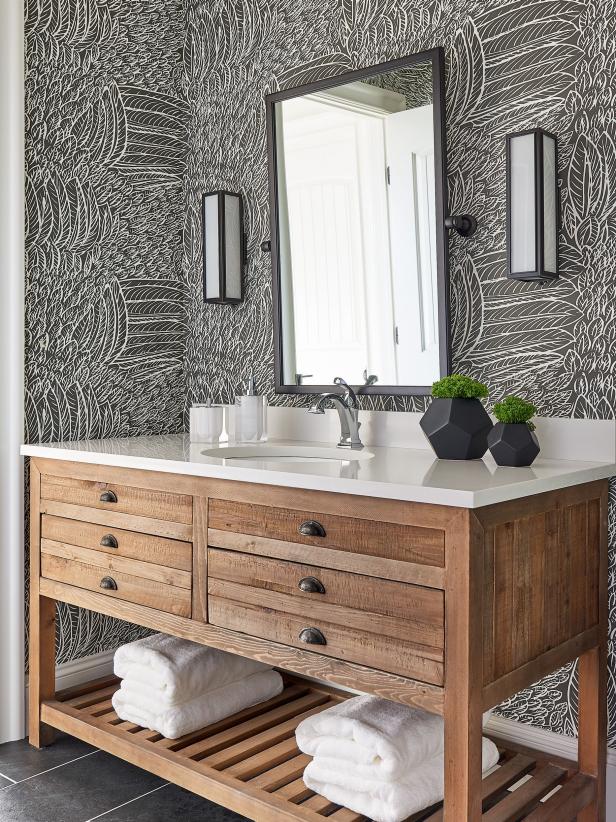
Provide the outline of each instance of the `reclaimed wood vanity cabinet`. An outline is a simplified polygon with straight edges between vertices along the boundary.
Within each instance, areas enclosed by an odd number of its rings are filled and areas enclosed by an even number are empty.
[[[607,628],[607,479],[474,509],[287,488],[171,473],[38,458],[31,461],[30,741],[37,746],[48,744],[56,727],[255,820],[362,820],[361,816],[333,805],[305,788],[301,776],[308,758],[297,751],[293,732],[300,719],[349,696],[337,684],[443,714],[445,721],[445,804],[412,818],[446,822],[526,820],[605,820]],[[109,701],[118,681],[99,681],[62,693],[54,693],[55,604],[58,600],[276,665],[288,674],[280,697],[176,741],[119,720]],[[480,769],[482,712],[575,658],[579,658],[579,754],[576,766],[505,746],[500,768],[482,782]],[[530,773],[530,778],[514,791],[506,790]]]

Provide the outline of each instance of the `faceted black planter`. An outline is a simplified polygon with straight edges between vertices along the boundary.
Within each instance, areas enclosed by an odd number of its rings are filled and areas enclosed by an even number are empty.
[[[488,445],[496,463],[501,466],[519,467],[530,466],[541,450],[535,434],[526,423],[507,423],[497,422],[488,436]]]
[[[492,427],[492,422],[483,405],[478,399],[450,398],[434,398],[420,421],[420,425],[437,456],[442,459],[468,460],[481,458],[487,450],[487,437]]]

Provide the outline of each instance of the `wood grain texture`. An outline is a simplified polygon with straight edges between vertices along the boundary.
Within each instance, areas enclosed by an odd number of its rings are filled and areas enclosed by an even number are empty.
[[[518,518],[486,528],[484,542],[484,646],[484,686],[503,678],[509,673],[519,670],[544,654],[567,643],[598,624],[598,595],[600,577],[598,553],[599,533],[598,499],[585,499],[577,502],[570,491],[566,502],[554,510],[528,514],[521,506]]]
[[[344,516],[332,515],[317,511],[308,512],[211,498],[209,506],[209,526],[214,529],[298,543],[308,546],[316,546],[383,558],[441,567],[444,565],[444,533],[438,530],[363,519],[358,516]],[[312,537],[302,535],[299,531],[300,525],[308,520],[317,520],[323,527],[326,535]]]
[[[29,740],[32,745],[39,748],[52,743],[54,736],[53,729],[41,723],[40,706],[42,700],[52,698],[55,692],[55,637],[56,615],[55,600],[40,596],[40,577],[40,474],[34,461],[30,462],[30,584],[29,645]]]
[[[190,543],[150,535],[130,530],[109,527],[93,523],[53,516],[43,515],[41,528],[42,538],[65,543],[119,556],[145,561],[186,571],[192,571],[192,547]],[[101,540],[108,535],[115,537],[117,548],[112,548],[101,545]]]
[[[346,661],[334,659],[271,641],[266,641],[240,633],[197,622],[123,600],[110,598],[103,594],[47,579],[41,579],[41,591],[46,596],[151,628],[267,663],[294,672],[410,705],[438,714],[442,714],[443,696],[442,688]]]
[[[116,555],[47,539],[41,539],[41,551],[43,555],[55,556],[71,561],[80,562],[100,568],[102,572],[108,571],[129,574],[144,579],[184,588],[190,589],[192,584],[192,573],[174,568]]]
[[[288,541],[258,537],[210,528],[208,532],[208,542],[210,546],[228,550],[302,563],[309,557],[311,562],[321,567],[334,569],[440,589],[444,589],[444,569],[442,568],[360,554],[356,554],[313,545],[308,549],[302,544]]]
[[[193,503],[193,529],[192,566],[193,571],[192,578],[193,583],[192,594],[192,619],[203,622],[208,622],[207,589],[208,567],[207,532],[208,502],[207,498],[195,497]]]
[[[446,545],[446,598],[445,695],[444,708],[445,730],[444,771],[445,797],[443,810],[445,822],[479,822],[482,811],[481,789],[482,723],[482,695],[478,683],[482,681],[482,661],[483,615],[482,611],[483,577],[483,530],[472,511],[461,510],[453,526],[447,530]]]
[[[208,603],[210,622],[214,625],[241,632],[248,630],[250,635],[296,647],[304,647],[317,654],[350,661],[436,685],[442,685],[443,679],[442,651],[377,634],[370,633],[349,623],[338,624],[320,618],[318,606],[309,607],[305,616],[274,609],[265,604],[254,604],[249,601],[248,593],[251,589],[247,589],[243,599],[231,600],[209,594]],[[326,637],[327,645],[310,646],[302,642],[299,637],[302,630],[310,627],[317,628]],[[252,589],[254,600],[259,599],[254,594],[258,589]]]
[[[438,648],[443,648],[444,610],[444,594],[440,591],[304,564],[290,562],[209,548],[209,574],[210,586],[215,581],[222,581],[270,592],[273,603],[277,595],[284,595],[287,603],[289,597],[296,598],[301,614],[314,607],[318,610],[322,605],[339,606],[368,614],[367,620],[375,619],[373,632],[395,635]],[[320,593],[304,592],[299,586],[300,580],[314,577],[325,589]],[[422,639],[411,637],[409,632],[416,632]],[[363,627],[370,631],[370,623],[366,622]],[[393,633],[386,627],[391,623]],[[219,590],[215,595],[224,596]]]
[[[134,531],[139,533],[150,534],[188,542],[192,541],[193,535],[192,525],[183,524],[153,517],[137,516],[110,510],[101,510],[91,507],[48,500],[41,500],[41,513],[64,518],[102,525],[108,528],[117,528]]]
[[[72,559],[45,553],[41,557],[41,575],[45,578],[78,586],[91,591],[101,591],[101,579],[110,575],[117,585],[117,590],[104,590],[103,596],[113,599],[117,598],[159,609],[159,610],[187,618],[191,613],[191,593],[189,589],[164,584],[118,570],[110,571],[98,565],[94,565]]]
[[[103,482],[96,480],[86,480],[63,476],[41,475],[41,498],[76,505],[140,516],[150,517],[188,524],[192,524],[192,496],[135,487],[116,483]],[[117,498],[115,502],[103,502],[100,496],[106,492],[113,492]]]

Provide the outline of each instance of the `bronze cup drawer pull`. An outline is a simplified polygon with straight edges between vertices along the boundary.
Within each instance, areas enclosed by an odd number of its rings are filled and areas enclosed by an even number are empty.
[[[302,522],[298,529],[300,534],[304,536],[315,537],[326,537],[326,532],[323,526],[318,521],[312,520],[308,520],[303,522]]]
[[[314,593],[325,594],[326,592],[325,588],[321,581],[314,577],[310,576],[301,579],[298,584],[298,588],[305,593]]]
[[[100,502],[107,503],[117,503],[117,495],[112,490],[107,490],[100,495]]]
[[[106,576],[101,579],[99,588],[106,590],[117,590],[118,588],[116,581],[112,577]]]
[[[116,549],[118,548],[118,542],[115,536],[111,534],[105,534],[100,541],[100,546],[102,547]]]
[[[322,632],[316,628],[312,627],[309,627],[302,630],[299,635],[299,640],[307,644],[326,645],[327,643],[326,639]]]

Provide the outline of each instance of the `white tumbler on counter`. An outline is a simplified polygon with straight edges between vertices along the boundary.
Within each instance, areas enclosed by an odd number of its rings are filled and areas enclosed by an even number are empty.
[[[224,407],[220,405],[214,405],[209,401],[203,404],[194,404],[190,410],[190,441],[198,443],[216,443],[223,439],[227,438],[223,437],[224,425]]]
[[[246,393],[236,396],[234,408],[232,409],[233,425],[232,438],[237,442],[259,442],[267,440],[267,397],[256,393],[254,376],[252,375],[245,381]]]

